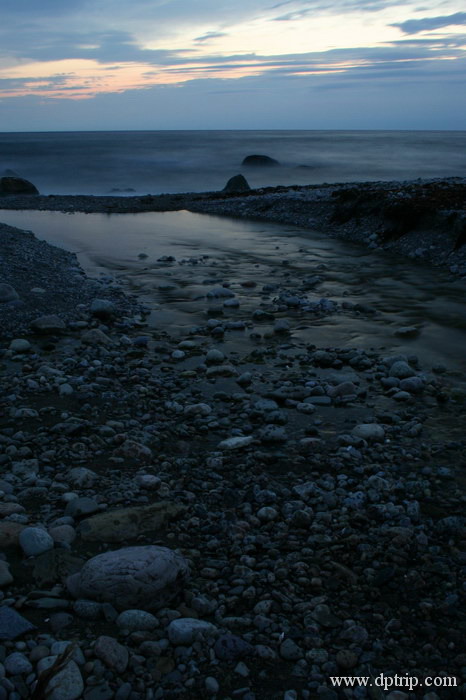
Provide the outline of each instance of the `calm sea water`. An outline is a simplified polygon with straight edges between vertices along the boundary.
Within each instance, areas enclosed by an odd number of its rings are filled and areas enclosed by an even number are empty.
[[[242,172],[252,187],[378,180],[403,180],[449,176],[466,177],[466,132],[330,131],[130,131],[126,132],[86,132],[0,133],[0,176],[11,171],[33,182],[43,194],[106,194],[116,190],[121,194],[134,194],[212,191],[222,189],[231,176]],[[280,166],[259,169],[242,166],[242,158],[252,154],[265,154],[279,161]]]

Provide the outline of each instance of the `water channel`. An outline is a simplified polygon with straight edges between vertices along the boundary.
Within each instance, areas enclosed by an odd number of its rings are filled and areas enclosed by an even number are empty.
[[[466,282],[454,279],[448,271],[422,266],[410,260],[325,236],[317,231],[191,213],[187,211],[131,214],[96,214],[0,210],[0,221],[35,233],[37,237],[76,253],[83,268],[92,277],[111,276],[152,308],[149,325],[183,338],[193,326],[205,324],[208,316],[217,312],[229,320],[250,320],[253,310],[273,301],[274,291],[263,292],[264,285],[273,285],[306,295],[310,300],[331,299],[339,304],[347,302],[369,306],[377,313],[354,314],[335,313],[320,319],[294,314],[287,315],[292,327],[291,341],[312,343],[319,347],[357,347],[417,355],[425,369],[443,363],[452,372],[466,371]],[[222,303],[205,297],[208,290],[228,282],[239,303],[238,308],[222,308]],[[233,334],[228,342],[244,345],[251,332],[249,328],[241,334]],[[406,325],[415,329],[409,337],[396,335]],[[267,327],[261,324],[259,333],[267,332]]]

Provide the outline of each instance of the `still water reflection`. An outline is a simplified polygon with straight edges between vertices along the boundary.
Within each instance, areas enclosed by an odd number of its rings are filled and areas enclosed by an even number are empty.
[[[311,317],[292,317],[293,338],[320,346],[373,348],[418,355],[424,367],[441,362],[454,370],[466,370],[466,321],[465,282],[453,280],[448,271],[431,269],[393,255],[370,251],[361,246],[329,238],[315,231],[190,213],[185,211],[160,213],[123,214],[70,214],[36,211],[0,211],[0,221],[33,231],[38,237],[77,253],[80,263],[90,276],[110,275],[139,295],[153,308],[150,324],[183,336],[190,327],[205,323],[207,310],[211,305],[205,298],[206,292],[217,283],[229,282],[241,305],[224,312],[227,319],[250,319],[252,311],[273,298],[273,292],[266,297],[262,291],[263,284],[276,284],[281,288],[302,292],[303,281],[309,281],[307,296],[316,301],[322,297],[372,306],[378,313],[356,316],[345,313],[333,314],[317,322]],[[398,337],[395,333],[404,326],[416,326],[417,336],[410,338]],[[159,260],[164,256],[173,256],[177,261]],[[249,281],[258,283],[255,287],[241,285]],[[316,276],[321,279],[312,286]]]

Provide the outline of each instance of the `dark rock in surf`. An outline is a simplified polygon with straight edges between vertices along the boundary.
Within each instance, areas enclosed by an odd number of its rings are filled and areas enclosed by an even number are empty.
[[[242,165],[258,167],[268,167],[280,165],[278,161],[268,156],[264,155],[249,155],[242,160]]]
[[[40,193],[35,186],[30,182],[22,178],[9,176],[0,178],[0,195],[13,195],[20,194],[37,195]]]
[[[246,179],[243,175],[239,174],[229,179],[226,185],[223,190],[223,192],[241,192],[248,191],[251,189]]]

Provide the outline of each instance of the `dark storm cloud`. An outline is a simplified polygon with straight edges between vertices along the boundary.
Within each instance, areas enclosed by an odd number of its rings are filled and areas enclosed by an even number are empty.
[[[440,16],[415,20],[408,20],[404,22],[390,25],[400,29],[407,34],[415,34],[420,32],[429,31],[449,26],[466,25],[466,13],[462,12],[460,12],[446,16]]]

